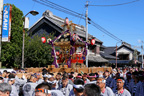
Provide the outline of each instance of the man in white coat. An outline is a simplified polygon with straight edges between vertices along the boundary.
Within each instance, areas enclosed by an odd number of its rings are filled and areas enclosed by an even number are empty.
[[[69,96],[70,92],[73,90],[73,86],[70,84],[68,84],[69,80],[68,81],[68,76],[67,78],[66,76],[62,78],[62,84],[58,89],[62,92],[64,96]]]
[[[97,82],[96,84],[100,87],[101,91],[101,96],[114,96],[114,94],[111,88],[106,86],[106,80],[103,78],[99,78],[98,77]]]

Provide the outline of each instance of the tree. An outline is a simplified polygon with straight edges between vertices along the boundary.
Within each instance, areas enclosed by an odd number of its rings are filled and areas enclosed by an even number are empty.
[[[15,6],[13,4],[12,7],[12,16],[11,31],[11,37],[10,42],[3,42],[2,45],[2,58],[1,56],[2,65],[8,67],[17,67],[21,65],[21,61],[22,45],[22,40],[23,26],[23,22],[22,18],[23,16],[23,12]]]
[[[22,61],[22,50],[23,28],[23,12],[19,9],[16,6],[12,5],[12,15],[11,32],[11,37],[10,42],[2,42],[2,58],[1,56],[2,65],[6,67],[12,67],[16,68],[21,67]],[[53,60],[53,58],[51,56],[51,45],[46,44],[42,44],[41,39],[42,36],[48,37],[43,34],[44,35],[39,36],[35,36],[32,38],[28,36],[25,37],[25,67],[35,67],[46,66],[52,64]],[[50,37],[53,39],[54,34],[50,34],[49,37]]]
[[[51,37],[52,40],[53,38],[53,34],[49,34],[49,36],[47,36],[44,34],[40,35],[42,36],[36,35],[33,37],[32,38],[28,36],[26,37],[25,46],[25,67],[43,67],[49,65],[51,65],[53,61],[53,57],[51,57],[51,45],[46,44],[48,43],[43,44],[41,41],[41,37]]]

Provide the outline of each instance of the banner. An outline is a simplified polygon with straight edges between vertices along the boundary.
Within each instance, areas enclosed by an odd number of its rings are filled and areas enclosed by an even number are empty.
[[[5,5],[3,9],[3,18],[2,25],[3,23],[2,28],[2,42],[10,42],[11,28],[11,20],[12,16],[11,11],[12,13],[12,7],[9,5]]]

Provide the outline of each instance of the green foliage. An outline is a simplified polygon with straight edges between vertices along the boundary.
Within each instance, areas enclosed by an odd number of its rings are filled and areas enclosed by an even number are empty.
[[[21,60],[22,46],[22,41],[23,25],[23,19],[22,21],[23,12],[15,6],[13,4],[12,6],[12,16],[11,31],[11,38],[10,42],[3,42],[2,45],[2,58],[1,56],[2,65],[8,67],[17,67],[21,64]]]
[[[21,67],[22,61],[22,49],[23,31],[23,12],[19,9],[16,6],[12,5],[12,15],[11,32],[11,37],[10,42],[2,42],[2,53],[1,57],[2,65],[3,66],[11,68],[13,67],[16,68]],[[53,36],[53,34],[48,35],[50,36],[45,36],[44,34],[41,36],[35,36],[32,38],[27,36],[27,33],[25,36],[25,67],[35,67],[46,66],[52,64],[53,60],[53,58],[51,56],[51,45],[45,44],[44,45],[41,41],[41,37],[43,36],[46,37],[50,37],[51,39],[55,38]]]
[[[51,45],[46,44],[48,43],[43,44],[41,41],[41,37],[48,37],[48,36],[47,36],[44,34],[43,34],[40,36],[37,35],[31,38],[30,37],[26,37],[25,44],[25,67],[41,67],[46,66],[52,64],[53,60],[53,58],[51,56]],[[49,34],[49,38],[50,37],[52,37],[51,40],[52,38],[53,40],[53,35],[50,36]]]

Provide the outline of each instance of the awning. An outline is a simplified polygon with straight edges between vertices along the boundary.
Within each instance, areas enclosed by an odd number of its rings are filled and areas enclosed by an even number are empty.
[[[88,60],[93,62],[97,62],[102,63],[107,62],[109,61],[105,59],[99,55],[97,55],[89,54],[88,56]]]
[[[130,52],[116,52],[119,54],[125,54],[123,55],[128,54],[129,56]]]
[[[117,60],[117,64],[127,64],[132,60]],[[116,63],[116,60],[110,60],[109,63]]]

